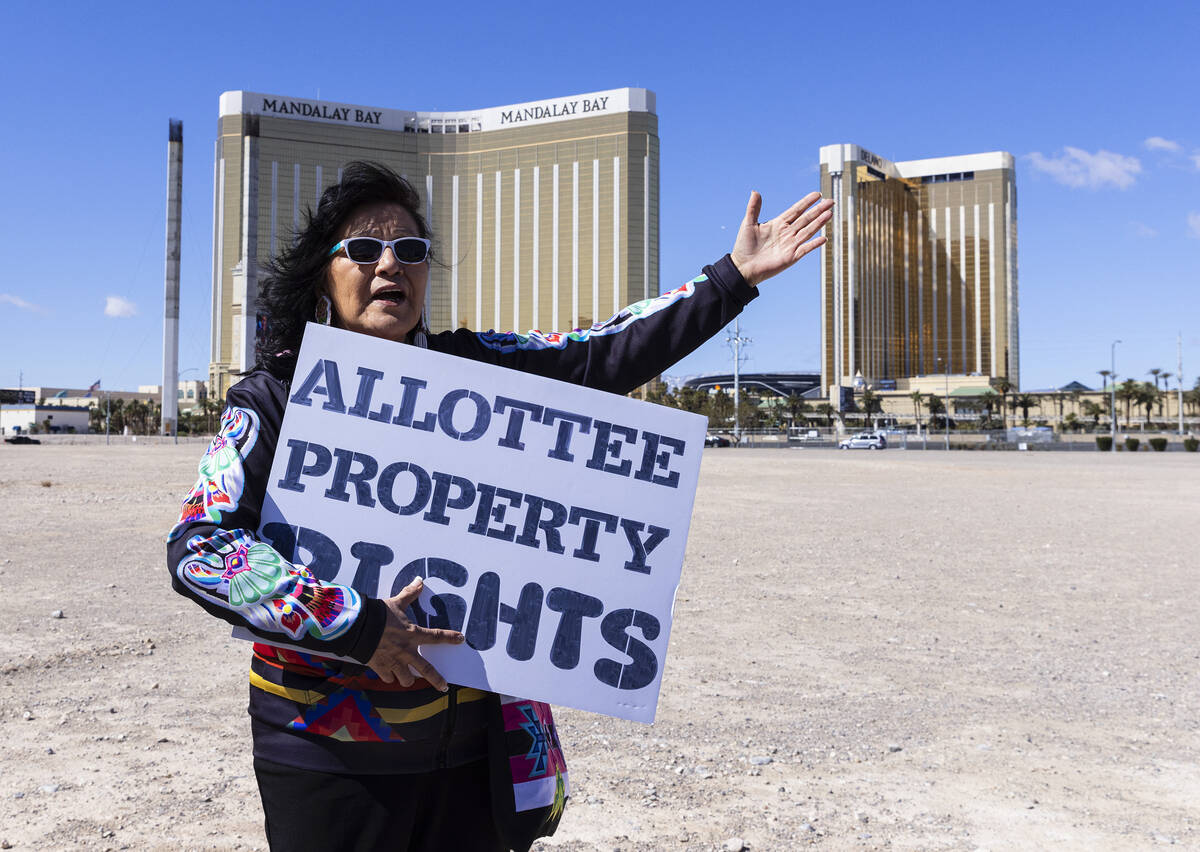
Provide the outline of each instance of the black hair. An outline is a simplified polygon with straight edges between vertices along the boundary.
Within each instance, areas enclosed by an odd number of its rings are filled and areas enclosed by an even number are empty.
[[[374,162],[352,161],[343,166],[341,180],[324,191],[315,211],[306,210],[304,224],[291,243],[270,261],[259,291],[259,315],[255,369],[265,369],[287,382],[291,379],[306,322],[314,319],[318,297],[323,292],[330,260],[329,251],[349,217],[363,206],[382,202],[399,204],[413,217],[421,237],[429,238],[429,228],[421,213],[419,194],[405,179],[387,167]]]

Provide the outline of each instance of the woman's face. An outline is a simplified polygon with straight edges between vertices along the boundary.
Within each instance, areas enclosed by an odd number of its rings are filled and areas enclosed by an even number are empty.
[[[429,270],[428,261],[415,264],[403,264],[397,260],[391,248],[386,248],[375,263],[361,264],[349,259],[344,251],[339,251],[331,261],[327,278],[327,292],[332,304],[334,325],[345,329],[400,342],[419,324],[424,304]],[[400,204],[381,202],[361,207],[351,215],[338,235],[339,240],[357,236],[368,236],[390,241],[403,236],[421,236],[415,220]]]

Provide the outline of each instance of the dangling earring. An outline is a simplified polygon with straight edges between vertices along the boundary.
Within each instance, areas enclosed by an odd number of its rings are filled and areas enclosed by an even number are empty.
[[[419,324],[413,336],[413,344],[419,348],[426,349],[428,348],[427,336],[429,327],[427,312],[427,307],[423,307]]]
[[[331,324],[331,315],[332,311],[330,298],[322,293],[317,300],[315,310],[315,321],[320,324],[327,326]]]

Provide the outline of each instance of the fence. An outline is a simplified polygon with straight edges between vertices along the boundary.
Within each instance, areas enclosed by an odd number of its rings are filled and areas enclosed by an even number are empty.
[[[950,450],[1054,452],[1098,452],[1096,438],[1110,433],[1057,433],[1044,428],[985,431],[950,431],[948,443]],[[727,430],[710,430],[710,434],[728,438],[733,446],[742,448],[813,449],[836,449],[840,440],[870,429],[846,430],[840,433],[834,428],[822,427],[807,429],[794,429],[789,432],[772,429],[742,430],[740,442],[733,442],[733,434]],[[877,430],[885,436],[889,449],[916,450],[947,450],[947,433],[940,431]],[[1166,438],[1166,452],[1184,452],[1184,437],[1174,432],[1121,432],[1117,435],[1118,451],[1125,452],[1125,437],[1136,438],[1139,442],[1138,452],[1153,452],[1149,442],[1151,438]]]

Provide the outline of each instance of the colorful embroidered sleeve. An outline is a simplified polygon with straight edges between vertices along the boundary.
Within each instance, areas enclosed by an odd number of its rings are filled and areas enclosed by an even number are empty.
[[[429,348],[607,391],[625,393],[648,381],[694,350],[733,319],[757,294],[757,290],[747,285],[728,255],[676,290],[627,306],[608,319],[567,333],[531,331],[527,333],[472,332],[464,329],[433,336]]]
[[[179,520],[168,536],[168,562],[174,588],[210,612],[235,625],[246,627],[258,636],[365,661],[373,651],[382,626],[382,602],[365,600],[351,588],[317,580],[304,566],[294,564],[255,536],[282,414],[282,394],[265,375],[255,374],[231,390],[219,431],[200,462],[197,482],[183,503]]]

